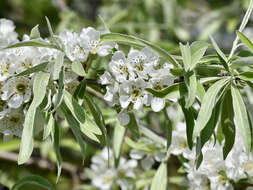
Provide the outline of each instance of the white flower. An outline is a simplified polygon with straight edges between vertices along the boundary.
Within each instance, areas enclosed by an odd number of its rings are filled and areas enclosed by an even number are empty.
[[[110,50],[114,48],[116,44],[112,42],[101,42],[100,40],[100,36],[101,32],[94,29],[95,28],[89,27],[88,28],[84,28],[80,34],[80,43],[82,48],[83,48],[92,54],[97,54],[100,56],[105,56],[110,54]]]
[[[109,166],[108,163],[108,152],[107,148],[104,148],[101,153],[100,155],[95,155],[97,156],[92,157],[91,162],[92,160],[91,168],[94,173],[94,177],[92,177],[92,184],[96,187],[101,190],[109,190],[113,187],[111,186],[117,185],[121,187],[121,189],[128,190],[132,189],[133,185],[131,181],[129,181],[129,178],[133,178],[137,177],[133,170],[137,167],[137,161],[135,160],[126,160],[125,158],[121,157],[119,161],[119,165],[117,169],[114,166],[114,162],[113,155],[111,150],[109,150]]]
[[[121,51],[116,51],[118,52],[115,52],[110,63],[109,64],[109,69],[114,76],[116,81],[120,82],[121,83],[127,80],[128,76],[128,66],[127,66],[125,54]]]
[[[10,20],[4,19],[0,19],[0,48],[3,47],[7,46],[18,41],[17,37],[18,37],[17,33],[15,31],[15,27],[14,23]]]
[[[7,101],[10,108],[18,108],[22,105],[23,101],[25,103],[29,101],[31,97],[31,83],[30,79],[23,77],[15,77],[10,79],[3,85],[2,90],[3,94],[1,96],[2,100]]]
[[[24,113],[19,109],[12,109],[11,111],[4,116],[4,118],[0,119],[0,132],[4,134],[5,135],[10,136],[14,136],[21,137],[23,128],[24,117]]]
[[[3,82],[4,81],[9,77],[14,74],[17,68],[16,64],[15,66],[16,60],[14,59],[14,55],[12,53],[8,52],[4,51],[6,52],[0,52],[1,59],[0,60],[0,82]]]
[[[136,75],[139,77],[147,80],[149,76],[150,73],[152,72],[153,68],[157,63],[159,59],[158,55],[151,49],[147,47],[145,49],[144,47],[141,51],[135,50],[131,50],[128,55],[127,62],[129,66],[128,65],[129,73],[132,75],[131,78],[136,78],[135,74]]]
[[[120,125],[125,126],[130,122],[130,117],[126,110],[122,110],[119,114],[118,112],[118,120],[120,121]]]
[[[131,104],[129,103],[133,104],[133,108],[136,110],[141,110],[143,106],[143,105],[147,105],[149,104],[150,96],[144,89],[146,88],[147,84],[143,79],[137,78],[139,79],[131,80],[127,81],[120,86],[119,100],[122,108],[126,108]]]
[[[59,37],[62,42],[63,46],[62,48],[63,48],[65,52],[67,57],[73,62],[74,61],[80,61],[82,62],[87,60],[88,54],[89,52],[80,45],[79,35],[77,33],[68,31],[69,30],[63,30],[59,35]]]
[[[141,142],[147,144],[147,146],[155,146],[153,147],[157,149],[157,151],[152,153],[150,152],[142,151],[144,150],[132,149],[130,152],[130,156],[131,158],[136,160],[140,160],[142,168],[147,171],[148,170],[150,170],[155,162],[155,161],[160,162],[161,162],[166,158],[166,154],[164,150],[162,150],[166,148],[164,147],[166,146],[155,144],[150,139],[146,138],[140,138],[138,141],[140,144]]]

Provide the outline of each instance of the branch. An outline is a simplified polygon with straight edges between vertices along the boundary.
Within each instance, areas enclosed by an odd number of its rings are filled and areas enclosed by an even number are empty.
[[[42,169],[45,169],[50,171],[55,170],[55,164],[46,159],[40,158],[31,157],[24,165],[28,165],[26,166],[32,165],[36,166]],[[73,182],[73,186],[76,186],[80,184],[80,178],[78,174],[77,175],[78,170],[79,169],[75,166],[71,164],[66,162],[62,162],[62,170],[67,172],[72,176]],[[18,154],[13,152],[0,151],[0,159],[3,160],[15,162],[17,163],[18,159]]]

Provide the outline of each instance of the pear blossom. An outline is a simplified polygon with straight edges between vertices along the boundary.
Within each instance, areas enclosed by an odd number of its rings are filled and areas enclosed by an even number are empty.
[[[24,118],[25,118],[24,115],[23,111],[20,109],[12,109],[11,111],[7,113],[4,117],[0,119],[0,132],[4,134],[4,136],[14,136],[21,137],[23,128]]]
[[[6,19],[2,18],[4,19],[0,19],[0,48],[5,47],[9,45],[18,41],[17,37],[18,37],[17,33],[15,31],[15,26],[13,22],[13,21]]]
[[[109,190],[111,189],[113,185],[118,185],[121,189],[126,190],[132,190],[133,188],[133,184],[127,179],[131,178],[134,179],[136,176],[134,169],[137,167],[137,161],[132,159],[133,160],[126,160],[125,158],[121,157],[119,161],[119,166],[115,169],[114,164],[113,154],[111,150],[109,150],[109,158],[108,155],[108,149],[104,148],[101,153],[100,155],[96,155],[92,157],[91,162],[92,162],[91,167],[93,173],[94,171],[94,176],[92,179],[91,183],[97,188],[101,190]],[[109,166],[108,163],[108,158],[109,160]]]
[[[23,104],[21,103],[26,103],[30,100],[31,96],[31,81],[29,78],[23,77],[16,77],[9,79],[3,86],[1,90],[2,90],[1,100],[7,101],[9,107],[12,108],[18,108]]]
[[[82,48],[86,50],[92,54],[97,54],[100,56],[106,56],[110,54],[110,50],[114,48],[117,45],[113,42],[101,42],[100,40],[100,36],[102,32],[98,31],[91,27],[87,27],[89,28],[83,28],[80,34],[80,44]]]

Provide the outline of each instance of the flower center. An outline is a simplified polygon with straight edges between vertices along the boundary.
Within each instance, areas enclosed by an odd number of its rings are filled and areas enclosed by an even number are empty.
[[[22,83],[18,83],[16,86],[16,91],[19,93],[25,93],[25,92],[27,88],[26,84]]]
[[[131,93],[131,95],[134,99],[139,97],[141,94],[141,90],[136,88],[134,88]]]

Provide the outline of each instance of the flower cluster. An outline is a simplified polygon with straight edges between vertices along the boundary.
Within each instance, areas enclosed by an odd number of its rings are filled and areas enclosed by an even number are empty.
[[[235,142],[236,146],[230,152],[225,160],[223,158],[223,148],[224,144],[214,140],[215,139],[211,139],[202,147],[203,160],[199,168],[196,170],[196,146],[191,151],[187,145],[186,128],[185,123],[180,121],[176,125],[176,127],[173,131],[172,143],[170,148],[173,155],[177,156],[182,155],[187,161],[183,163],[187,176],[189,183],[189,189],[194,190],[234,190],[233,184],[234,184],[253,176],[253,153],[247,153],[242,142],[243,142],[241,136],[238,134],[236,137]],[[172,111],[167,111],[170,113]]]
[[[10,45],[20,42],[25,42],[30,40],[29,35],[24,35],[22,41],[18,40],[18,36],[15,31],[15,27],[12,21],[5,19],[0,19],[0,57],[1,55],[0,64],[0,132],[7,136],[16,136],[21,137],[25,115],[33,96],[32,92],[33,88],[34,73],[22,75],[23,72],[45,62],[49,63],[45,69],[45,71],[53,74],[54,70],[54,64],[57,60],[57,58],[61,51],[56,49],[41,47],[22,47],[7,49],[3,49]],[[59,35],[55,35],[56,42],[60,49],[63,51],[67,58],[63,62],[63,67],[65,72],[64,79],[65,88],[73,90],[78,84],[78,75],[72,70],[71,63],[75,61],[83,62],[87,60],[90,54],[97,54],[100,56],[105,56],[109,54],[112,48],[116,47],[116,43],[106,42],[100,42],[100,36],[101,32],[94,29],[94,28],[89,27],[83,29],[80,34],[66,30],[62,31]],[[48,88],[53,92],[57,92],[56,82],[52,77],[49,82]],[[44,39],[40,38],[41,41],[49,42],[49,39]]]
[[[159,57],[151,48],[146,47],[140,50],[131,49],[127,56],[125,55],[123,51],[116,51],[112,57],[112,59],[109,64],[109,71],[107,71],[102,75],[100,79],[102,84],[106,86],[107,92],[104,97],[105,100],[109,102],[112,106],[117,105],[121,106],[122,110],[118,117],[127,117],[126,112],[132,110],[142,110],[144,106],[151,106],[152,110],[156,112],[160,111],[164,108],[165,104],[165,99],[155,97],[149,93],[144,89],[151,88],[156,90],[160,90],[171,85],[174,81],[174,77],[170,73],[171,64],[167,63],[161,64],[159,61]],[[129,123],[129,119],[125,118],[119,118],[123,126]]]
[[[111,150],[109,150],[109,159],[108,156],[108,149],[104,148],[101,153],[100,155],[95,155],[91,160],[91,167],[92,171],[90,172],[91,184],[95,187],[100,190],[109,190],[115,188],[115,185],[123,190],[130,190],[134,189],[133,179],[136,177],[135,170],[137,166],[137,161],[132,159],[131,160],[127,160],[123,157],[120,158],[119,164],[117,168],[115,168],[113,154]],[[108,163],[108,158],[109,160],[109,166]]]

